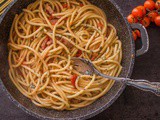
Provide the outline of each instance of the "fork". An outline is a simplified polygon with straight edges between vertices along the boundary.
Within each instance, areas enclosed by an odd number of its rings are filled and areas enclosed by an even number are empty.
[[[102,73],[95,68],[93,63],[89,60],[81,58],[74,57],[71,59],[73,62],[73,68],[79,72],[80,73],[84,75],[88,75],[93,76],[91,75],[95,74],[102,77],[112,80],[115,80],[116,82],[120,82],[126,85],[132,86],[142,90],[144,91],[148,91],[153,93],[158,96],[160,96],[160,82],[151,82],[147,80],[139,79],[140,80],[129,79],[131,78],[115,77],[109,76]]]

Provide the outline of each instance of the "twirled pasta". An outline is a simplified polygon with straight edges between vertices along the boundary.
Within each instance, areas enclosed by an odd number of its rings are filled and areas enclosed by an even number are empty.
[[[95,75],[91,76],[87,75],[83,75],[74,70],[71,60],[73,56],[86,58],[92,61],[97,69],[103,73],[112,76],[118,76],[120,73],[122,68],[121,64],[122,54],[122,47],[121,42],[118,38],[115,27],[107,22],[106,14],[99,8],[91,4],[85,0],[38,0],[31,4],[20,14],[15,16],[10,32],[10,38],[8,43],[9,49],[9,55],[8,59],[10,68],[9,73],[10,78],[20,92],[31,100],[36,106],[59,110],[72,110],[87,106],[108,92],[115,82]],[[78,77],[75,82],[71,80],[73,75]]]

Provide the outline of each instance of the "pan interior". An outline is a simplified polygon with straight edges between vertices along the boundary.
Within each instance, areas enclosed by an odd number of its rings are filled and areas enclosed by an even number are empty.
[[[4,86],[14,99],[25,108],[39,116],[44,116],[44,117],[57,119],[58,118],[64,119],[75,118],[85,118],[86,116],[90,116],[94,115],[110,105],[116,99],[116,95],[124,88],[124,85],[120,83],[115,83],[113,87],[111,89],[106,95],[99,99],[95,102],[87,107],[72,111],[60,111],[50,110],[42,108],[37,107],[28,99],[19,92],[15,87],[9,78],[8,73],[9,68],[8,63],[8,55],[7,44],[9,36],[9,32],[15,15],[16,13],[20,13],[23,8],[27,7],[30,3],[36,1],[34,0],[27,0],[29,1],[23,0],[18,0],[11,8],[6,14],[0,25],[0,69],[0,77]],[[111,1],[107,0],[90,0],[90,2],[101,8],[106,14],[109,22],[115,26],[116,27],[119,38],[122,42],[123,46],[123,58],[122,63],[123,69],[120,76],[126,77],[129,75],[132,64],[132,55],[134,50],[132,44],[130,34],[124,19],[116,8],[112,3]]]

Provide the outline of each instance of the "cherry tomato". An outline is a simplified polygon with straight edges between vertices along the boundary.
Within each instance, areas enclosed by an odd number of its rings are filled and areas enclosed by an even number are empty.
[[[73,75],[71,78],[71,82],[74,87],[76,87],[75,82],[76,84],[76,80],[78,76],[77,75]]]
[[[137,37],[141,37],[141,34],[139,30],[134,30],[135,34],[136,32]]]
[[[138,8],[134,8],[132,11],[132,15],[136,18],[138,18],[138,19],[143,17],[143,13],[142,9]]]
[[[160,15],[156,17],[155,20],[155,24],[158,26],[160,26]]]
[[[149,1],[145,1],[144,6],[147,10],[154,10],[155,8],[155,2],[150,0]]]
[[[158,0],[157,2],[156,0],[155,7],[155,8],[159,10],[160,8],[160,0]]]
[[[145,27],[148,27],[150,25],[150,21],[151,22],[149,17],[144,17],[141,21],[140,23]]]
[[[138,21],[131,13],[127,18],[128,22],[131,23],[137,23]]]
[[[135,32],[133,31],[132,32],[133,38],[136,42],[137,39],[137,36]]]
[[[138,6],[137,8],[141,9],[143,13],[143,15],[146,15],[146,10],[144,6]]]
[[[153,23],[154,21],[154,20],[158,15],[159,14],[155,11],[152,11],[148,13],[148,16]]]

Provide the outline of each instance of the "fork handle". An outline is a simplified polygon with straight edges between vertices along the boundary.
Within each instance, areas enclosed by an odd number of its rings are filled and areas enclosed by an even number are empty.
[[[127,85],[135,87],[144,91],[148,91],[153,93],[157,95],[158,96],[160,96],[160,82],[149,82],[151,81],[140,79],[142,80],[135,80],[128,78],[114,77],[106,75],[101,73],[97,70],[94,71],[98,74],[97,75],[104,77],[105,78],[106,78],[117,81],[117,82],[121,82]]]
[[[148,91],[153,93],[157,95],[158,96],[160,96],[160,82],[152,82],[145,80],[135,80],[129,79],[131,80],[128,79],[123,81],[127,84],[127,85],[135,87],[144,91]]]

